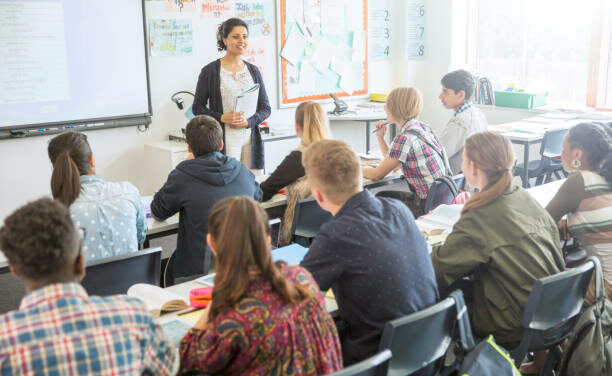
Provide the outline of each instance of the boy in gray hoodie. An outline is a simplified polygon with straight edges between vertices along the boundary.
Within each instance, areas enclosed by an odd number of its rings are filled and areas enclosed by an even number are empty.
[[[215,119],[206,115],[200,115],[191,120],[186,127],[186,139],[189,151],[195,158],[183,161],[170,173],[165,184],[155,195],[151,205],[152,215],[159,220],[164,220],[179,211],[179,223],[177,248],[168,263],[165,275],[166,285],[172,285],[175,277],[185,277],[204,273],[204,262],[206,254],[206,240],[208,215],[217,202],[227,197],[241,195],[246,195],[261,202],[262,192],[254,176],[245,165],[236,160],[221,153],[223,146],[223,136],[221,127]]]

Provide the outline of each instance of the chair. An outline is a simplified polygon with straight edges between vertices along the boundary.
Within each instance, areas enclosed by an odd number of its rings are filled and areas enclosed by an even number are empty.
[[[529,178],[536,177],[536,185],[552,181],[553,172],[558,179],[562,179],[560,172],[566,176],[559,158],[562,150],[563,139],[568,131],[568,129],[555,129],[546,131],[543,137],[540,151],[541,159],[536,161],[529,161],[527,166],[528,172],[528,181],[523,183],[523,187],[530,187]],[[523,176],[525,163],[521,163],[516,165],[514,172],[515,176]]]
[[[160,280],[161,256],[161,247],[156,247],[132,253],[112,257],[91,262],[87,265],[86,274],[81,283],[86,290],[91,295],[98,295],[103,296],[117,294],[125,294],[129,287],[137,283],[146,283],[158,285]]]
[[[373,356],[355,364],[329,375],[330,376],[374,376],[385,370],[392,356],[391,350],[386,349]]]
[[[331,214],[320,207],[314,198],[307,198],[298,201],[296,205],[294,215],[291,232],[293,241],[306,247],[309,247],[311,241],[316,235],[321,225],[333,218]]]
[[[424,211],[427,213],[439,206],[443,204],[450,204],[459,192],[457,182],[462,186],[464,181],[464,176],[462,173],[451,178],[445,176],[435,179],[435,180],[430,187],[426,198]]]
[[[0,268],[0,314],[2,314],[18,308],[23,297],[26,293],[24,282],[11,273],[8,266]]]
[[[554,275],[539,279],[534,283],[523,314],[522,323],[524,330],[523,338],[517,348],[509,352],[518,368],[527,353],[549,349],[550,350],[543,369],[541,375],[551,375],[553,367],[560,358],[560,350],[555,348],[567,338],[581,312],[584,297],[589,285],[595,264],[599,262],[596,258],[590,257],[587,262],[575,268],[569,269]]]
[[[279,244],[280,239],[281,225],[281,219],[279,218],[274,218],[269,220],[270,232],[272,248],[277,248]]]
[[[382,335],[378,351],[385,349],[390,349],[393,355],[388,368],[388,373],[379,373],[379,375],[400,375],[404,376],[415,372],[441,359],[445,354],[452,341],[452,333],[457,319],[455,301],[452,297],[448,297],[439,303],[420,311],[386,323]]]

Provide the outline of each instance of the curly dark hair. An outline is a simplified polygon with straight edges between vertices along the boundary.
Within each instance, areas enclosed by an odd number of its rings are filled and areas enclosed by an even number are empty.
[[[582,150],[586,153],[587,159],[591,167],[612,185],[612,130],[609,125],[587,122],[578,124],[570,129],[567,136],[567,140],[572,148],[578,148]]]
[[[75,228],[67,207],[58,201],[47,198],[42,198],[25,205],[15,211],[5,219],[4,226],[0,228],[0,249],[7,258],[9,263],[22,278],[33,280],[43,279],[55,275],[62,270],[66,261],[74,253],[75,241]]]
[[[248,34],[248,26],[246,22],[239,18],[229,18],[219,25],[216,36],[217,40],[217,45],[218,51],[222,51],[227,49],[227,47],[223,41],[223,38],[227,38],[235,26],[242,26],[246,28]]]

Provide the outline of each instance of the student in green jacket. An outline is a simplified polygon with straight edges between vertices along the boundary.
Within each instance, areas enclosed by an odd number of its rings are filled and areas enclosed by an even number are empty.
[[[432,253],[432,260],[440,290],[450,289],[466,284],[462,277],[473,274],[473,284],[464,292],[468,297],[473,297],[470,307],[470,315],[475,335],[482,337],[492,333],[497,342],[509,349],[516,347],[523,336],[521,318],[532,286],[537,279],[557,273],[565,269],[557,226],[549,214],[523,189],[512,184],[512,170],[514,159],[512,145],[505,136],[491,132],[473,134],[466,140],[463,153],[462,170],[469,185],[480,189],[465,205],[460,218],[442,246],[435,248]]]

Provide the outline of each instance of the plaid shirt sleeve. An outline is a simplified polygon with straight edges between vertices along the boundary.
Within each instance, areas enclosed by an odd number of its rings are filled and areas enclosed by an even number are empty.
[[[172,375],[174,363],[177,359],[176,347],[168,340],[164,336],[161,326],[157,324],[149,317],[148,333],[142,337],[150,341],[143,353],[143,374],[158,375]]]
[[[411,143],[409,139],[404,134],[399,134],[393,139],[392,144],[390,148],[388,157],[399,161],[402,163],[406,163],[408,159],[410,153]]]

